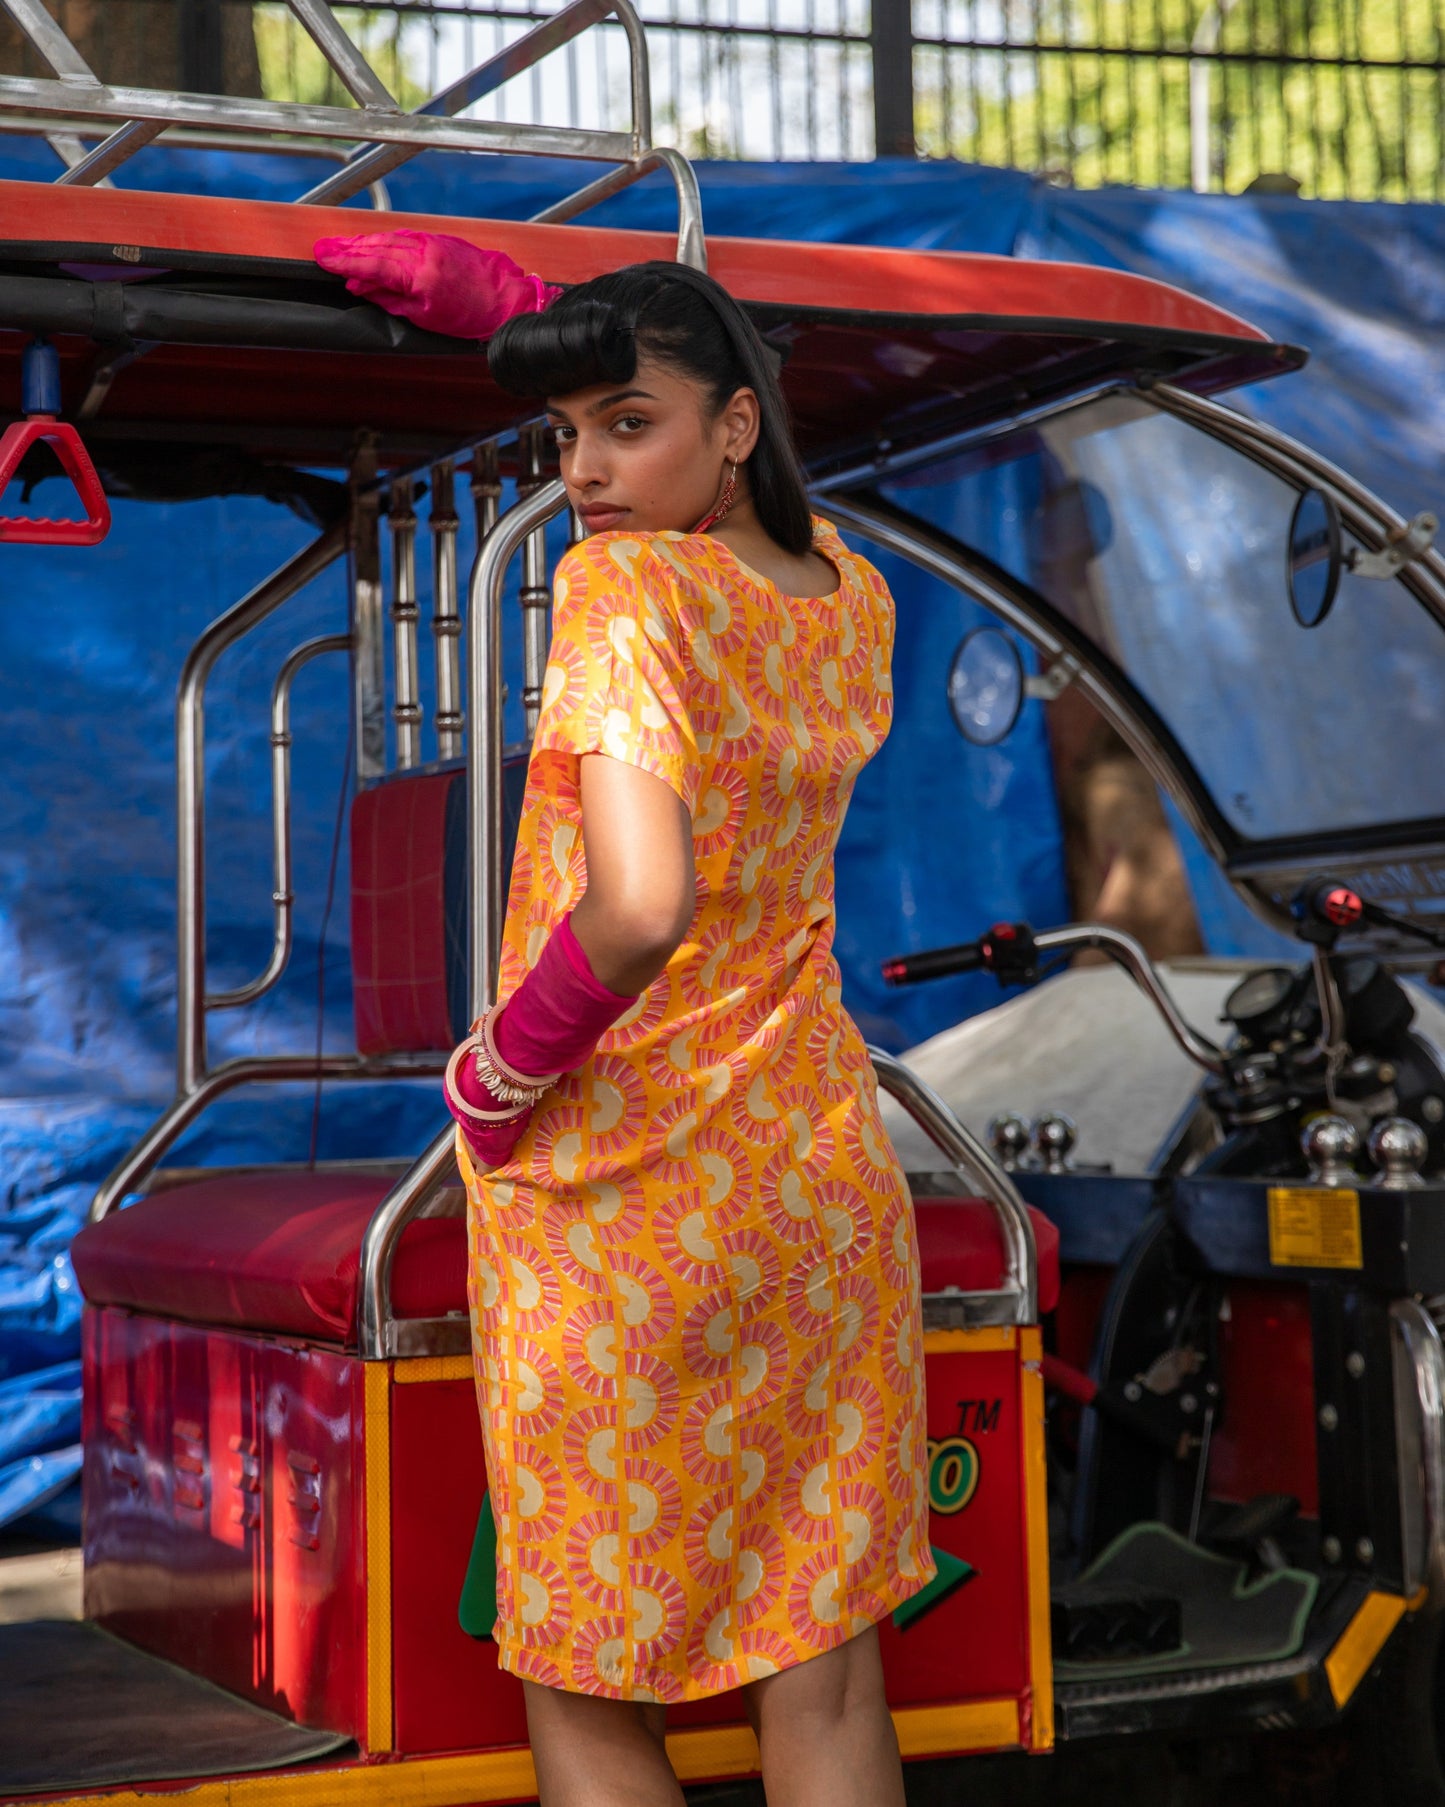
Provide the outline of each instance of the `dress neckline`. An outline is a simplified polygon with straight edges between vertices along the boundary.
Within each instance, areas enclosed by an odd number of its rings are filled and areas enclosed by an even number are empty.
[[[838,580],[834,588],[826,592],[808,596],[789,593],[750,566],[722,540],[711,534],[694,534],[669,531],[668,538],[707,540],[711,551],[722,554],[725,559],[746,581],[787,603],[805,604],[831,600],[841,595],[847,587],[847,579],[843,566],[833,548],[839,543],[835,528],[818,517],[814,517],[814,535],[811,549],[833,567]]]

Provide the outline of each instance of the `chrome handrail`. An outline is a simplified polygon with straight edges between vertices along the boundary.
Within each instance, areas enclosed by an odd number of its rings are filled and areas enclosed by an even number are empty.
[[[218,657],[347,551],[350,524],[342,520],[328,529],[202,631],[185,660],[178,689],[176,711],[177,856],[177,1082],[182,1098],[193,1093],[206,1074],[205,919],[204,843],[205,829],[204,709],[206,684]]]
[[[290,772],[290,697],[295,678],[310,661],[329,653],[349,651],[352,643],[350,634],[320,636],[296,648],[282,664],[273,688],[271,719],[273,867],[273,947],[265,969],[256,978],[231,991],[209,994],[204,1001],[208,1011],[236,1008],[255,1000],[274,986],[286,969],[292,948],[293,907],[290,806],[291,791]]]
[[[555,479],[513,505],[500,519],[479,550],[470,577],[467,624],[468,685],[469,699],[466,733],[469,835],[472,863],[470,931],[472,1016],[479,1015],[495,999],[505,902],[503,883],[503,752],[502,603],[506,573],[512,559],[531,533],[546,526],[567,505],[565,487]]]
[[[95,1194],[89,1210],[90,1222],[100,1221],[153,1171],[164,1154],[217,1097],[244,1084],[312,1082],[319,1080],[379,1081],[400,1078],[435,1078],[445,1071],[443,1056],[391,1056],[384,1059],[348,1055],[277,1055],[242,1057],[228,1061],[206,1074],[194,1088],[178,1096],[107,1176]]]
[[[454,1160],[456,1128],[449,1122],[418,1159],[388,1192],[371,1216],[363,1236],[360,1253],[358,1346],[362,1360],[385,1360],[395,1354],[395,1322],[390,1311],[390,1282],[395,1253],[404,1229]]]
[[[665,168],[672,177],[678,196],[679,215],[677,261],[706,272],[707,259],[700,190],[692,164],[678,151],[665,147],[654,147],[531,217],[534,223],[563,223],[632,185],[656,168]]]
[[[963,1180],[991,1204],[998,1219],[1006,1257],[1004,1293],[1013,1292],[1017,1298],[1015,1322],[1022,1325],[1037,1324],[1039,1295],[1037,1250],[1032,1221],[1025,1203],[1008,1174],[937,1093],[897,1058],[871,1045],[868,1051],[879,1086],[900,1105],[948,1159]]]

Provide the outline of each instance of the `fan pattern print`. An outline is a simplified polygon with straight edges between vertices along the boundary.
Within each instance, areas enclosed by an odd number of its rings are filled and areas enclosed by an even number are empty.
[[[853,782],[888,730],[893,607],[882,577],[819,521],[814,544],[842,578],[835,595],[805,600],[780,595],[709,536],[599,534],[571,550],[557,572],[553,637],[511,882],[500,995],[513,989],[587,884],[580,828],[579,755],[600,751],[668,782],[692,813],[698,879],[695,918],[666,971],[604,1038],[594,1058],[546,1095],[509,1164],[478,1177],[457,1142],[469,1196],[470,1293],[477,1378],[498,1547],[498,1653],[507,1670],[542,1684],[619,1698],[669,1702],[726,1691],[837,1646],[923,1588],[934,1574],[928,1547],[921,1314],[911,1201],[883,1126],[864,1042],[841,1006],[834,940],[833,853]]]

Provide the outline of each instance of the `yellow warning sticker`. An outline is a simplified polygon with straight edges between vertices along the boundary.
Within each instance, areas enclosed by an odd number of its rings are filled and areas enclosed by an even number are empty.
[[[1268,1189],[1270,1261],[1272,1265],[1326,1268],[1361,1268],[1362,1260],[1359,1195],[1352,1189],[1289,1186]]]

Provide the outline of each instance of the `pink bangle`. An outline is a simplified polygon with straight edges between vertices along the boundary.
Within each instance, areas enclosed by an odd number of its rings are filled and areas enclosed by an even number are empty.
[[[458,1046],[450,1058],[444,1078],[444,1086],[451,1104],[468,1118],[479,1123],[498,1124],[514,1121],[527,1113],[531,1108],[532,1100],[521,1103],[510,1102],[508,1108],[500,1111],[485,1111],[473,1105],[463,1096],[457,1083],[457,1068],[468,1051],[477,1050],[482,1037],[472,1036]]]

